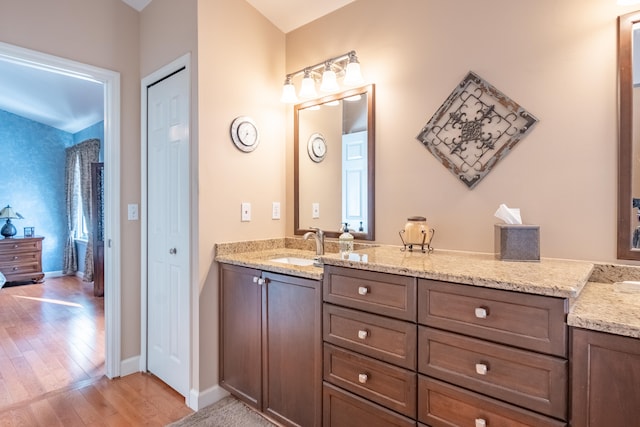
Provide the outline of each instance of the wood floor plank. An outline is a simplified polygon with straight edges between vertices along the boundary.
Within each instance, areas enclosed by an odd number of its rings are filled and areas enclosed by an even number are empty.
[[[42,426],[117,427],[163,426],[194,412],[185,405],[184,398],[153,375],[138,373],[110,380],[104,376],[105,365],[104,300],[93,296],[93,285],[71,276],[48,278],[44,283],[0,288],[0,427]]]
[[[64,426],[47,400],[43,400],[41,401],[37,401],[31,404],[30,407],[38,426],[45,427],[51,426],[52,427],[64,427]]]

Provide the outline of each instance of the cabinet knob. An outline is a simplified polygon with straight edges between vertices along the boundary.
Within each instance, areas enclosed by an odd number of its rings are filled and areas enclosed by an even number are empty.
[[[475,314],[476,318],[483,319],[487,318],[488,314],[488,309],[485,307],[476,307],[475,310]]]
[[[358,338],[363,340],[367,338],[369,334],[367,330],[359,330],[358,333]]]
[[[170,254],[175,255],[177,253],[177,249],[175,248],[170,248],[169,251]]]
[[[15,249],[16,249],[20,246],[18,244],[14,244],[13,247]]]
[[[18,268],[19,267],[15,266],[11,269],[14,271],[18,270]]]
[[[369,291],[368,287],[364,286],[360,286],[358,289],[358,294],[363,296],[368,294],[369,292]]]
[[[259,285],[264,285],[266,281],[265,279],[255,276],[257,277],[253,277],[253,283],[255,283]]]
[[[13,259],[14,260],[18,260],[19,257],[18,256],[14,256]]]
[[[476,373],[480,375],[485,375],[487,374],[488,368],[486,364],[480,363],[476,363],[475,366]]]
[[[476,420],[475,418],[475,427],[486,427],[487,425],[486,420],[485,420],[481,418],[477,418]]]
[[[365,373],[360,373],[358,376],[358,381],[363,384],[367,382],[368,380],[368,375]]]

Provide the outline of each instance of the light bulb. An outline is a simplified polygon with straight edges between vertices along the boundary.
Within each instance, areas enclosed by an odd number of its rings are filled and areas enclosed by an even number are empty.
[[[344,84],[350,86],[360,85],[364,83],[364,80],[361,74],[360,65],[357,60],[353,62],[349,62],[346,68],[346,71],[344,79]]]
[[[297,103],[298,101],[295,90],[295,86],[293,85],[289,76],[287,76],[285,80],[281,97],[281,102],[291,104]]]
[[[301,88],[299,94],[301,98],[314,98],[318,96],[315,87],[315,80],[311,76],[309,71],[305,71],[304,77],[301,84]]]
[[[339,87],[337,81],[336,73],[330,68],[330,64],[327,63],[324,70],[320,90],[324,92],[331,92],[339,90]]]

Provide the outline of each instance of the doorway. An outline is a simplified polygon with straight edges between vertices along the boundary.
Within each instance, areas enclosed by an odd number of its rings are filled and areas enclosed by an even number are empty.
[[[57,73],[80,79],[89,79],[101,83],[104,88],[104,160],[105,164],[104,185],[105,210],[104,215],[104,234],[106,239],[104,284],[105,288],[104,306],[105,316],[105,375],[109,378],[120,376],[121,353],[120,318],[120,239],[115,237],[120,235],[119,209],[120,203],[120,77],[119,73],[85,64],[0,42],[0,60],[7,61],[53,73]]]

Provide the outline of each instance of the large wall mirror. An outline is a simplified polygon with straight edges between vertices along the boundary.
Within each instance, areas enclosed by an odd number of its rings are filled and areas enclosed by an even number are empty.
[[[328,237],[336,237],[340,235],[341,224],[347,223],[352,234],[358,239],[373,240],[375,227],[374,196],[375,135],[374,86],[370,85],[295,105],[294,111],[294,234],[303,234],[313,227],[323,229]]]
[[[618,21],[619,36],[618,41],[619,127],[618,202],[617,257],[621,259],[634,260],[640,260],[640,11],[619,16]]]

